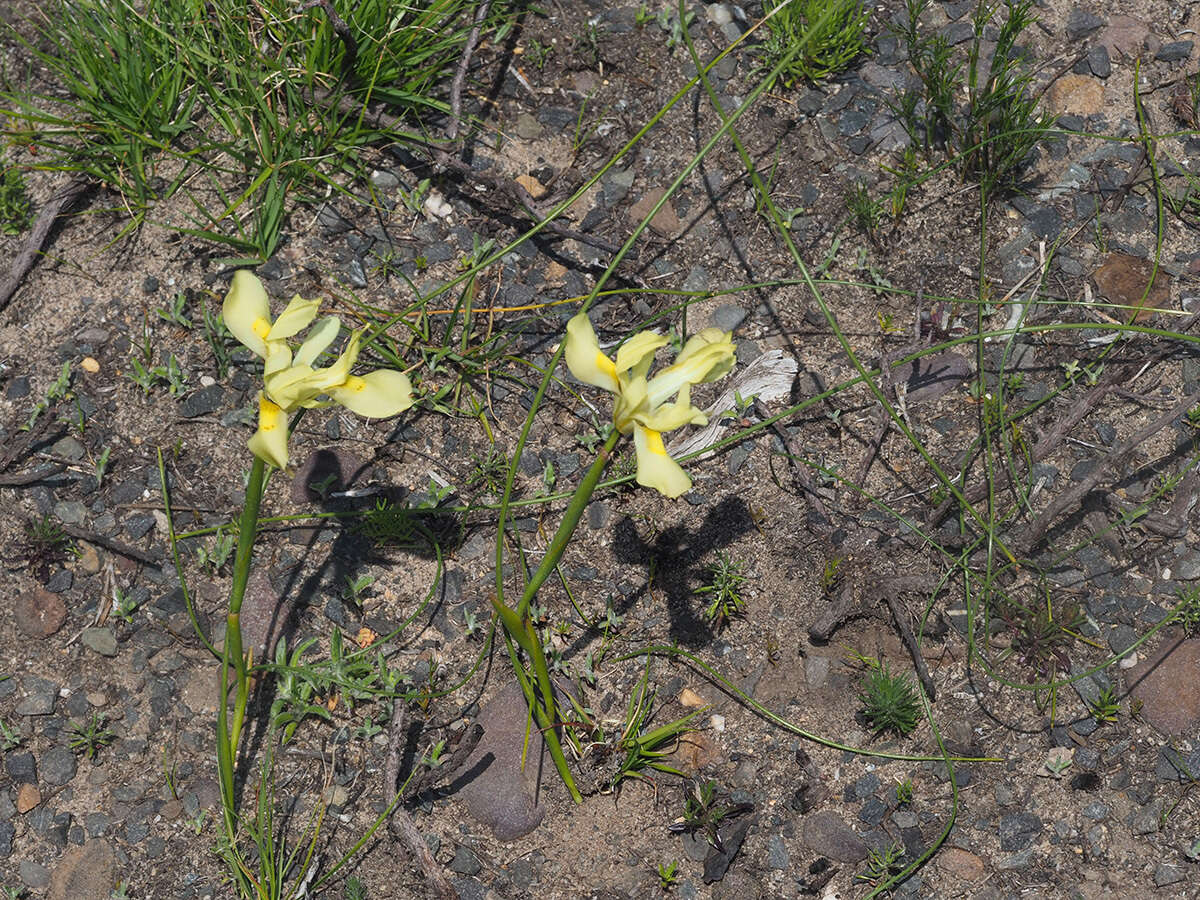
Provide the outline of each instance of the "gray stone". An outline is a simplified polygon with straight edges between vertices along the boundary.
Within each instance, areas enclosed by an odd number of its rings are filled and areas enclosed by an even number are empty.
[[[730,332],[734,330],[745,320],[747,313],[739,304],[723,304],[713,312],[711,320],[713,326],[725,331]]]
[[[336,208],[329,204],[324,204],[318,212],[317,217],[317,224],[327,236],[332,236],[351,230],[352,224],[338,212]]]
[[[85,827],[87,835],[92,838],[102,837],[113,824],[113,820],[111,816],[102,812],[91,812],[86,815],[85,820]]]
[[[741,848],[750,829],[755,823],[755,817],[749,817],[728,824],[720,828],[719,833],[721,848],[713,847],[705,858],[703,880],[707,885],[722,880]]]
[[[768,848],[767,863],[769,868],[783,870],[788,869],[790,865],[790,853],[782,836],[776,833],[771,835],[768,841]]]
[[[888,810],[887,806],[881,798],[871,796],[859,811],[859,818],[868,825],[877,826],[881,824],[886,817]]]
[[[476,875],[481,871],[482,867],[477,855],[469,849],[461,845],[456,848],[455,855],[447,867],[452,871],[461,875],[472,876]]]
[[[1194,44],[1193,40],[1170,42],[1163,45],[1154,56],[1157,61],[1170,62],[1176,62],[1186,60],[1190,57]]]
[[[848,109],[841,114],[838,124],[839,131],[842,136],[848,136],[858,134],[867,124],[869,120],[868,114],[862,111],[855,109]]]
[[[1173,577],[1177,580],[1192,581],[1200,578],[1200,550],[1192,549],[1179,558],[1171,568]]]
[[[624,170],[610,170],[602,179],[601,184],[603,203],[610,208],[623,200],[631,188],[635,178],[635,173],[632,168]]]
[[[39,765],[42,780],[51,786],[60,786],[69,782],[75,777],[77,770],[76,756],[68,749],[60,747],[55,747],[41,754]]]
[[[185,418],[195,418],[201,416],[215,414],[224,404],[224,388],[219,384],[213,384],[191,392],[179,404],[179,414]]]
[[[1023,850],[1029,847],[1044,828],[1042,821],[1037,815],[1027,812],[1021,812],[1000,817],[998,830],[1001,850],[1007,852]]]
[[[1155,866],[1154,877],[1154,882],[1157,887],[1164,887],[1181,882],[1187,877],[1184,871],[1179,867],[1164,862],[1160,862]]]
[[[995,861],[995,866],[998,871],[1020,871],[1030,868],[1033,853],[1032,848],[1027,848],[1019,852],[1000,858]]]
[[[37,774],[36,761],[32,752],[26,751],[7,753],[5,760],[5,767],[14,784],[37,784]]]
[[[694,862],[703,862],[708,853],[710,846],[702,834],[692,833],[684,833],[682,837],[681,843],[684,855],[688,859]]]
[[[1072,9],[1068,16],[1066,28],[1067,37],[1072,42],[1078,41],[1101,28],[1104,23],[1102,19],[1092,13],[1077,7]]]
[[[6,389],[6,399],[13,400],[23,399],[29,396],[31,392],[31,383],[28,376],[21,375],[14,378],[9,383]]]
[[[384,169],[376,169],[371,172],[370,181],[373,187],[380,192],[390,192],[396,190],[400,185],[400,180],[395,174],[388,170]]]
[[[62,593],[69,590],[73,583],[73,574],[68,569],[59,569],[49,578],[45,585],[46,590],[52,593]]]
[[[124,528],[126,532],[132,539],[136,540],[145,536],[155,526],[155,520],[152,514],[146,513],[137,513],[127,518],[124,523]]]
[[[0,821],[0,858],[7,858],[11,856],[15,834],[15,827],[10,821]]]
[[[32,860],[26,859],[19,862],[18,871],[21,881],[28,887],[35,890],[42,890],[50,883],[50,870],[44,866]]]
[[[18,703],[15,710],[18,715],[47,715],[52,713],[60,688],[60,684],[32,675],[27,675],[22,678],[22,684],[25,694],[24,698]]]
[[[51,447],[51,453],[73,460],[82,460],[86,453],[84,446],[73,436],[68,435],[55,442]]]
[[[1101,801],[1096,801],[1085,806],[1081,813],[1087,818],[1099,821],[1107,817],[1110,813],[1110,807],[1105,803]]]
[[[95,653],[107,657],[115,657],[118,653],[118,645],[112,630],[106,627],[90,627],[83,630],[80,637],[81,642]]]
[[[1107,79],[1111,74],[1112,68],[1107,46],[1099,44],[1089,50],[1086,60],[1088,66],[1092,74],[1101,79]]]

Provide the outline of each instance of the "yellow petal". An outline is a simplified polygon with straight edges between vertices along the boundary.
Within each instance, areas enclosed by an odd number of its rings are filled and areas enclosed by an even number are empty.
[[[686,356],[681,352],[680,361],[660,371],[648,384],[648,402],[651,409],[656,407],[678,393],[683,386],[715,380],[728,372],[736,362],[731,340],[726,340],[710,343],[704,342],[692,347]]]
[[[619,387],[614,405],[614,424],[618,431],[626,435],[630,434],[635,420],[639,416],[650,411],[647,402],[647,383],[644,377],[620,377]]]
[[[271,328],[268,296],[260,280],[248,270],[242,269],[234,273],[230,289],[223,302],[222,314],[225,325],[237,340],[260,357],[266,357],[267,351],[265,340]]]
[[[386,418],[397,414],[410,407],[413,401],[411,384],[407,376],[395,370],[376,370],[361,376],[350,376],[343,385],[329,389],[328,394],[335,401],[358,415],[370,418]]]
[[[269,340],[265,342],[266,350],[264,368],[264,380],[269,376],[286,369],[292,365],[292,354],[290,346],[284,340]]]
[[[322,320],[310,330],[308,335],[296,353],[295,358],[296,363],[311,366],[337,336],[340,330],[340,319],[335,316],[328,316]]]
[[[656,351],[670,341],[667,337],[650,332],[640,332],[621,345],[616,354],[615,367],[618,374],[622,374],[633,369],[640,367],[641,371],[635,374],[645,375]]]
[[[666,403],[647,412],[638,413],[634,418],[638,423],[658,432],[668,432],[689,424],[702,426],[707,424],[707,418],[703,412],[685,401],[675,403]]]
[[[300,365],[293,365],[284,369],[264,375],[264,385],[271,400],[286,410],[291,410],[306,403],[324,392],[324,388],[314,384],[315,372],[311,367]]]
[[[306,301],[296,294],[272,325],[267,336],[267,340],[281,340],[293,336],[308,326],[316,316],[319,308],[319,300],[313,300]]]
[[[358,357],[362,331],[357,329],[351,335],[342,353],[334,363],[327,367],[314,370],[311,382],[322,393],[328,393],[329,389],[343,385],[350,376],[350,371]]]
[[[568,321],[565,347],[565,356],[568,368],[578,381],[615,393],[618,389],[617,371],[612,361],[601,352],[594,331],[585,313],[580,313]]]
[[[639,424],[634,427],[634,436],[637,464],[636,480],[641,485],[655,489],[665,496],[674,499],[686,492],[692,485],[691,479],[667,453],[660,433]]]
[[[288,458],[288,430],[285,412],[277,405],[260,392],[259,397],[259,427],[248,443],[248,447],[253,454],[268,464],[280,469],[285,469]]]

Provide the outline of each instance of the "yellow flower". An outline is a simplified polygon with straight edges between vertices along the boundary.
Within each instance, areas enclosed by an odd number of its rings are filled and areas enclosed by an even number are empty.
[[[646,379],[656,351],[669,342],[666,337],[642,331],[625,342],[612,360],[602,352],[587,315],[580,313],[568,321],[565,356],[569,370],[577,379],[615,394],[614,425],[624,435],[633,435],[637,459],[637,482],[655,489],[671,499],[688,491],[692,480],[665,451],[662,434],[686,424],[707,425],[707,417],[690,402],[690,385],[713,381],[728,373],[736,362],[731,335],[716,328],[705,329],[688,340],[671,366]]]
[[[247,446],[257,457],[278,468],[284,468],[288,460],[286,415],[298,408],[312,408],[337,403],[364,417],[383,418],[398,414],[413,404],[411,382],[403,373],[393,370],[376,370],[359,376],[349,373],[359,354],[361,331],[353,331],[342,354],[329,367],[313,368],[313,364],[340,333],[340,320],[334,315],[318,321],[295,352],[288,340],[310,325],[318,313],[319,301],[294,297],[277,319],[270,320],[269,299],[259,279],[247,270],[238,270],[223,304],[223,319],[230,332],[251,351],[264,359],[264,389],[259,394],[259,427]]]

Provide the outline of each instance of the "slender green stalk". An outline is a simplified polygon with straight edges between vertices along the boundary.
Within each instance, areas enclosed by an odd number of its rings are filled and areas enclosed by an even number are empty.
[[[577,488],[547,549],[541,564],[528,581],[516,612],[523,621],[526,617],[530,606],[537,592],[557,566],[574,532],[583,513],[593,494],[621,436],[620,432],[614,429],[600,449],[596,458]]]
[[[237,820],[235,802],[234,769],[248,699],[249,671],[243,647],[240,623],[240,611],[249,577],[265,475],[265,462],[254,456],[246,491],[245,501],[239,525],[239,538],[236,554],[225,634],[217,718],[217,745],[218,767],[226,832],[231,842],[235,839]],[[231,666],[235,674],[236,688],[233,722],[230,727],[228,709],[229,676]]]

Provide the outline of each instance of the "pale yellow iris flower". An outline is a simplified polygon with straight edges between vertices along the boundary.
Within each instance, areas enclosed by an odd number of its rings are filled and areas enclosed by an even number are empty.
[[[264,360],[264,388],[259,394],[259,427],[247,445],[253,454],[267,463],[283,470],[288,460],[287,414],[298,408],[312,408],[337,403],[364,417],[383,418],[398,414],[413,405],[411,382],[403,373],[393,370],[378,370],[359,375],[349,373],[359,354],[361,331],[353,332],[339,358],[326,368],[313,368],[313,364],[340,333],[340,320],[335,316],[325,317],[310,330],[306,339],[294,351],[288,340],[309,326],[317,315],[319,302],[295,296],[274,322],[270,318],[269,300],[261,281],[247,270],[237,270],[223,305],[223,317],[226,327],[241,343]]]
[[[618,431],[634,438],[637,462],[637,482],[674,499],[689,490],[692,480],[666,452],[661,433],[689,424],[706,425],[706,415],[690,403],[690,386],[715,380],[730,372],[736,361],[731,334],[712,327],[693,335],[682,348],[673,364],[646,379],[657,350],[668,343],[668,338],[651,332],[639,332],[623,344],[612,360],[602,352],[587,315],[580,312],[568,322],[565,355],[568,368],[577,379],[615,394],[614,424]]]

